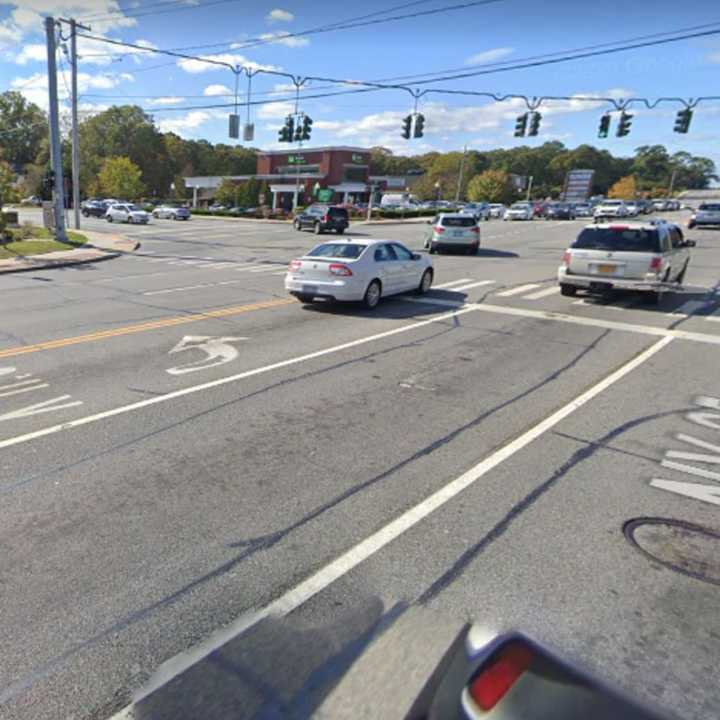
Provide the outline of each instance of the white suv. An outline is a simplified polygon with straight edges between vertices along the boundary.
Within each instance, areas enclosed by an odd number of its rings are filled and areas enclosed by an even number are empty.
[[[654,223],[633,222],[622,224],[598,224],[586,226],[565,253],[558,271],[558,279],[562,295],[574,296],[579,288],[594,293],[606,293],[614,289],[647,291],[659,299],[659,292],[672,282],[679,284],[683,282],[690,259],[689,248],[696,246],[694,241],[684,239],[681,229],[677,225],[660,222]]]
[[[628,217],[630,213],[624,201],[620,200],[604,200],[595,207],[593,215],[596,222],[600,221],[604,218],[623,218]]]

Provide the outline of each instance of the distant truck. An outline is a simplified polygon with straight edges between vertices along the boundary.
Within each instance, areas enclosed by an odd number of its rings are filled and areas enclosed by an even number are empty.
[[[414,196],[408,192],[402,192],[400,193],[387,193],[382,195],[381,202],[381,207],[394,207],[415,208],[418,204]]]

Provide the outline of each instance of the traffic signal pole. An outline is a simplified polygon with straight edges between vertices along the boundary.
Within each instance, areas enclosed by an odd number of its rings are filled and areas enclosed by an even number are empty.
[[[58,241],[66,243],[68,241],[66,233],[64,210],[64,181],[62,171],[62,152],[59,122],[59,113],[57,87],[56,49],[55,21],[53,17],[46,17],[45,22],[47,50],[48,74],[49,109],[50,146],[51,166],[54,173],[54,188],[53,192],[55,237]]]

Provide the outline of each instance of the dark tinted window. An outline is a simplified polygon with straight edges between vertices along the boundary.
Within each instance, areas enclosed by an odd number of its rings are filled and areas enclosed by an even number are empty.
[[[348,218],[348,211],[344,208],[340,208],[332,207],[334,208],[329,208],[328,213],[329,216],[338,219]]]
[[[308,253],[308,257],[326,257],[352,259],[358,258],[367,246],[363,245],[346,243],[326,243],[316,247]]]
[[[394,243],[392,247],[398,259],[404,261],[411,260],[413,256],[411,252],[404,247],[398,244]]]
[[[670,228],[669,233],[672,245],[674,248],[681,247],[684,240],[682,231],[676,226]]]
[[[625,252],[660,252],[660,242],[657,230],[598,228],[585,228],[573,244],[571,248]]]
[[[699,210],[709,211],[720,212],[720,204],[712,203],[703,203],[699,206]]]
[[[446,217],[448,216],[442,218],[442,227],[472,227],[476,225],[476,221],[472,216],[462,217]]]
[[[382,244],[376,248],[374,255],[374,260],[380,262],[397,260],[397,257],[393,249],[390,245]]]

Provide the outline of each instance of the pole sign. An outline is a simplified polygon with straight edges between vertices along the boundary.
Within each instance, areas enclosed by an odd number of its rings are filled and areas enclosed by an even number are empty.
[[[566,202],[581,202],[586,200],[590,194],[592,187],[592,183],[594,174],[594,170],[588,169],[575,169],[568,172],[566,176],[562,195],[562,199]]]

